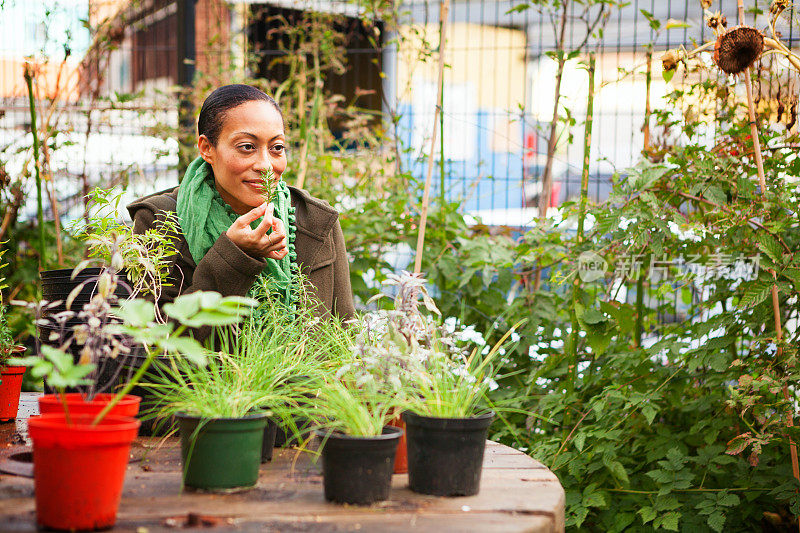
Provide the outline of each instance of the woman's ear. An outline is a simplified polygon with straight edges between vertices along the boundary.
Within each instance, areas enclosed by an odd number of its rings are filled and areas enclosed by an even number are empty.
[[[214,148],[208,138],[204,135],[200,135],[198,138],[197,143],[198,150],[202,158],[209,164],[213,164],[214,154]]]

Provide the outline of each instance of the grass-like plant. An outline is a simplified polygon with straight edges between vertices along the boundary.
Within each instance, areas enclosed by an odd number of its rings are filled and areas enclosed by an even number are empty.
[[[459,354],[435,339],[432,355],[425,363],[425,372],[409,373],[409,384],[415,392],[408,397],[407,408],[423,416],[446,418],[463,418],[475,416],[490,408],[487,393],[498,386],[495,379],[501,365],[499,359],[503,346],[520,323],[518,323],[503,335],[499,341],[484,355],[479,347],[475,347],[467,357]]]
[[[178,358],[171,358],[158,364],[158,372],[145,387],[152,391],[156,399],[156,417],[163,418],[181,412],[205,418],[237,418],[257,410],[266,410],[292,427],[292,415],[301,414],[298,406],[314,395],[315,387],[310,384],[339,364],[352,343],[352,334],[337,321],[317,318],[314,314],[316,303],[304,292],[293,315],[274,299],[268,298],[259,304],[260,313],[235,326],[215,329],[206,341],[206,347],[217,352],[205,366]]]
[[[277,191],[278,182],[275,178],[274,172],[270,161],[267,169],[261,173],[262,185],[261,195],[267,204],[274,202]]]
[[[350,436],[365,437],[381,435],[384,427],[395,415],[393,411],[404,404],[399,398],[370,383],[359,384],[351,380],[352,376],[348,376],[343,379],[329,376],[320,380],[314,384],[317,392],[300,410],[303,416],[312,421],[315,427],[331,432],[340,432]]]
[[[421,311],[420,300],[431,314],[439,315],[439,311],[426,291],[425,280],[420,274],[404,273],[388,277],[387,285],[394,286],[393,309],[374,312],[363,316],[356,326],[357,338],[353,346],[353,359],[337,371],[337,377],[352,376],[352,381],[360,387],[368,385],[393,396],[395,406],[401,406],[427,416],[455,418],[472,416],[477,413],[487,399],[486,392],[496,386],[495,378],[501,366],[498,356],[502,355],[504,345],[519,324],[510,330],[492,347],[478,346],[471,350],[455,330],[450,331],[432,316]],[[377,295],[376,300],[387,295]]]

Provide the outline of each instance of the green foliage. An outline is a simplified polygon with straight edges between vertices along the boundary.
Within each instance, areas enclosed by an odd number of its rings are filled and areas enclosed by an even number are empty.
[[[258,303],[247,299],[228,297],[213,305],[216,310],[226,310],[230,317],[226,328],[216,315],[210,319],[203,307],[213,303],[210,298],[192,298],[190,294],[165,311],[189,325],[205,315],[204,322],[214,322],[217,327],[202,347],[195,340],[186,338],[172,339],[191,343],[206,356],[201,359],[187,357],[186,349],[177,350],[174,357],[160,358],[155,378],[144,386],[151,390],[158,400],[158,417],[183,412],[206,418],[240,417],[254,410],[269,410],[273,416],[291,424],[290,412],[297,413],[299,399],[317,391],[309,383],[330,372],[350,353],[351,333],[337,321],[314,319],[313,310],[318,303],[302,292],[295,314],[286,313],[283,306],[268,302],[258,320],[252,317],[238,324],[242,310]],[[137,311],[152,317],[152,306],[142,305]]]
[[[95,368],[95,364],[75,364],[72,355],[64,353],[63,351],[49,346],[44,345],[40,348],[42,356],[31,356],[20,358],[9,358],[8,365],[29,366],[32,375],[39,379],[46,377],[50,385],[60,391],[70,387],[77,387],[81,385],[88,385],[90,380],[86,378]]]
[[[105,265],[110,265],[117,270],[125,270],[127,280],[131,283],[132,295],[151,296],[157,300],[167,279],[173,258],[177,252],[175,246],[176,236],[180,230],[177,218],[174,214],[160,214],[157,224],[143,233],[134,233],[133,228],[117,221],[116,216],[123,193],[114,194],[113,190],[105,190],[97,188],[89,196],[89,213],[88,222],[77,220],[70,226],[76,237],[86,243],[90,256]],[[90,264],[92,260],[84,260],[77,266],[79,270]]]

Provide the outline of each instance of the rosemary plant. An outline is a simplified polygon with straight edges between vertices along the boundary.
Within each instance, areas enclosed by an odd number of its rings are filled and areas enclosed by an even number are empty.
[[[275,180],[275,176],[270,161],[270,164],[266,170],[262,172],[261,177],[263,184],[261,193],[264,200],[267,204],[274,202],[277,191],[278,180]]]

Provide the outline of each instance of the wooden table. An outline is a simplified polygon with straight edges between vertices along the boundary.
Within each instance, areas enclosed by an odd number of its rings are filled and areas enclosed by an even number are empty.
[[[406,531],[557,532],[564,530],[564,492],[556,477],[540,463],[522,453],[497,443],[487,442],[480,494],[470,497],[446,498],[421,495],[409,491],[407,475],[394,475],[390,500],[368,507],[344,506],[324,501],[321,474],[309,454],[290,449],[275,450],[273,461],[262,466],[257,487],[227,495],[181,491],[181,465],[178,438],[157,439],[140,437],[133,446],[115,531],[145,533],[185,529],[217,531],[283,531],[292,532],[363,531],[402,532]],[[36,531],[32,478],[0,473],[0,532]],[[26,438],[26,417],[35,412],[35,397],[27,394],[21,403],[20,419],[14,424],[0,425],[1,467],[20,467],[20,463],[8,460],[8,456],[29,450],[20,440]]]

